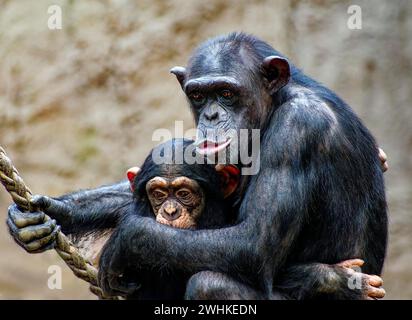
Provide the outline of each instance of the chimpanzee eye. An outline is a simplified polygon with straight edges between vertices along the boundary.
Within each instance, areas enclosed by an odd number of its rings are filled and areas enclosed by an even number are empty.
[[[232,99],[234,95],[232,91],[228,90],[223,90],[221,93],[221,97],[225,99],[230,100]]]
[[[176,192],[176,196],[179,198],[186,198],[191,194],[190,191],[183,189],[184,190],[180,190]]]
[[[152,191],[152,195],[155,199],[159,200],[163,199],[167,197],[167,193],[166,195],[163,191],[158,190],[154,190]]]
[[[219,98],[223,103],[228,104],[232,104],[234,102],[235,98],[235,94],[231,90],[225,89],[226,90],[222,90],[219,94]]]
[[[197,105],[201,105],[205,103],[206,97],[204,95],[199,92],[194,92],[190,94],[189,97],[193,104]]]

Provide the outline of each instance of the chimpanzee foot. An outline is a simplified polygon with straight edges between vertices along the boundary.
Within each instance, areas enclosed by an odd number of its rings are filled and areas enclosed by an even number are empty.
[[[363,294],[363,298],[369,300],[373,300],[380,299],[384,297],[386,293],[382,287],[383,283],[383,279],[376,275],[371,275],[358,272],[359,268],[363,266],[364,261],[360,259],[350,259],[337,264],[339,266],[345,268],[348,273],[353,276],[357,274],[362,278],[363,288],[362,287]]]

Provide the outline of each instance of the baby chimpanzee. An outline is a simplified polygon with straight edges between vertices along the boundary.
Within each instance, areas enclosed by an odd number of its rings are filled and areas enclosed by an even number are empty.
[[[175,139],[157,146],[146,159],[140,170],[136,167],[129,169],[127,175],[134,198],[134,202],[127,214],[153,217],[160,223],[176,228],[191,229],[220,228],[234,222],[233,211],[228,203],[224,199],[232,194],[236,188],[239,176],[239,170],[234,166],[220,166],[217,171],[215,165],[194,163],[189,165],[184,158],[184,163],[179,163],[178,159],[182,159],[183,153],[192,157],[201,156],[194,153],[188,154],[192,141],[187,140]],[[124,276],[128,283],[126,291],[130,289],[130,294],[126,297],[138,299],[179,299],[183,298],[187,281],[190,275],[185,275],[176,271],[165,270],[160,274],[150,270],[131,270],[129,275]],[[155,155],[159,155],[161,163],[157,160]],[[201,158],[196,158],[201,162]],[[125,292],[125,287],[121,291]]]
[[[190,165],[177,164],[164,166],[160,165],[147,171],[148,164],[152,160],[146,160],[141,173],[139,168],[135,167],[128,170],[127,175],[131,185],[131,189],[137,201],[145,201],[149,200],[154,216],[158,222],[173,227],[185,229],[213,228],[221,227],[230,222],[232,217],[230,207],[222,200],[229,196],[237,187],[239,171],[235,166],[221,166],[218,170],[214,166],[194,164]],[[134,179],[139,172],[138,180]],[[204,207],[207,201],[208,206]]]

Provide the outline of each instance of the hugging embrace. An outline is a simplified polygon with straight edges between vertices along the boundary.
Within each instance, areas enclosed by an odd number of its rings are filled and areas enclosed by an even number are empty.
[[[156,147],[147,158],[140,171],[134,168],[128,171],[128,180],[91,190],[79,191],[56,198],[37,196],[32,201],[42,211],[25,215],[14,205],[9,208],[8,226],[15,241],[30,252],[40,252],[53,247],[57,230],[61,230],[79,241],[85,236],[111,234],[98,257],[100,287],[108,294],[140,299],[374,299],[384,297],[381,277],[387,242],[387,210],[382,169],[386,164],[374,139],[348,105],[329,89],[307,76],[286,58],[266,43],[253,36],[241,33],[234,33],[205,41],[195,50],[186,67],[171,68],[186,95],[197,126],[196,142],[176,139]],[[189,150],[190,154],[211,159],[235,143],[229,132],[243,130],[260,129],[259,171],[252,175],[244,175],[241,171],[251,164],[233,162],[238,155],[228,151],[224,162],[219,164],[177,163],[173,157],[166,163],[158,163],[153,156],[169,149]],[[247,149],[253,142],[250,136],[243,144]],[[44,223],[44,213],[53,218]],[[350,285],[353,279],[360,279],[356,286]],[[210,131],[219,133],[211,137]]]

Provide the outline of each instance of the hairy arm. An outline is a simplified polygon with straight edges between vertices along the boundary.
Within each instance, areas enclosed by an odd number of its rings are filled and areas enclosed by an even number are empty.
[[[113,227],[117,224],[119,218],[131,204],[133,200],[128,181],[125,180],[115,184],[104,186],[94,189],[79,191],[56,198],[49,201],[43,197],[43,205],[46,209],[46,213],[55,218],[62,228],[63,232],[68,234],[85,232]]]

